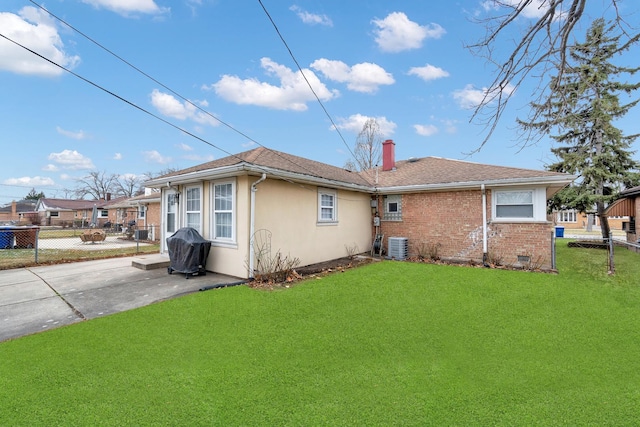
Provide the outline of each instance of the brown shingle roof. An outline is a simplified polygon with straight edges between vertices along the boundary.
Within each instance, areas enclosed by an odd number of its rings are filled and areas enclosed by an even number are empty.
[[[340,182],[365,186],[371,185],[365,178],[357,173],[351,172],[345,169],[285,153],[269,149],[262,147],[233,155],[178,171],[165,175],[159,178],[164,178],[197,172],[246,163],[259,167],[264,167],[308,176],[318,178],[322,178]]]
[[[396,170],[378,172],[378,187],[398,187],[420,185],[429,185],[465,183],[488,181],[526,179],[564,177],[568,179],[569,175],[561,173],[491,165],[434,157],[427,157],[396,162]],[[375,177],[375,171],[365,171],[371,175]]]

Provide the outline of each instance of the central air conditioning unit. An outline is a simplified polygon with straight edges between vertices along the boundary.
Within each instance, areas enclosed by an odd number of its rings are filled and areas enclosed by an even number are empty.
[[[393,259],[402,260],[406,259],[408,256],[408,239],[403,237],[390,237],[388,240],[388,256]]]

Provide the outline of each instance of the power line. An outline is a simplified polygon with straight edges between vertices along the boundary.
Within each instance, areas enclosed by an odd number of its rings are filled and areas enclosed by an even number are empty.
[[[338,134],[343,143],[355,159],[355,155],[348,144],[325,106],[317,94],[309,81],[303,71],[302,68],[296,58],[280,31],[277,25],[264,5],[262,0],[258,0],[258,1],[262,8],[288,52],[314,96],[325,114],[330,121],[334,129]],[[365,179],[370,185],[372,183]]]
[[[131,63],[83,32],[37,3],[33,0],[28,0],[34,5],[51,16],[99,47],[152,81],[173,94],[182,100],[243,137],[252,142],[271,152],[287,162],[292,164],[308,172],[312,175],[316,175],[316,173],[299,164],[288,158],[282,156],[280,153],[265,146],[256,140],[222,120],[188,99]],[[123,99],[120,99],[172,126],[221,151],[230,156],[234,157],[258,167],[258,165],[241,159],[234,154],[230,153],[187,131]],[[100,87],[81,77],[59,65],[54,63],[56,65],[92,84],[97,87]],[[120,97],[114,94],[115,97]]]

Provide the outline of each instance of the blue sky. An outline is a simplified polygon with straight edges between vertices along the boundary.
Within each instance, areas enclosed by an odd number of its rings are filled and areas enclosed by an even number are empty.
[[[515,116],[525,117],[536,81],[530,81],[517,90],[493,137],[480,152],[469,157],[465,154],[478,148],[485,134],[481,125],[469,123],[472,108],[492,80],[494,70],[481,58],[475,57],[463,46],[478,41],[485,29],[473,20],[494,12],[484,1],[470,0],[430,2],[373,0],[361,1],[262,0],[322,104],[317,101],[258,0],[49,0],[42,6],[157,81],[155,82],[25,0],[3,0],[0,6],[0,32],[140,108],[136,108],[32,54],[0,38],[0,124],[2,143],[0,174],[0,204],[22,198],[33,187],[51,197],[62,197],[64,188],[75,188],[75,180],[93,171],[138,175],[170,168],[182,168],[254,148],[255,144],[343,167],[366,118],[376,118],[386,138],[396,141],[396,159],[434,156],[542,170],[552,160],[546,140],[521,151],[515,142]],[[617,125],[627,134],[639,133],[638,108]],[[620,4],[631,25],[640,25],[639,6],[630,0]],[[592,0],[587,15],[598,18],[611,0]],[[515,25],[522,27],[539,12],[533,9]],[[497,49],[508,50],[510,41],[505,37]],[[322,106],[341,131],[335,132]],[[640,57],[636,48],[625,59]],[[583,38],[586,28],[578,29],[576,34]],[[637,67],[637,59],[622,63]]]

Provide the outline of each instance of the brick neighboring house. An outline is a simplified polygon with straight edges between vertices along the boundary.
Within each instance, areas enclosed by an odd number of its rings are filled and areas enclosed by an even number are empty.
[[[33,200],[21,200],[19,201],[13,201],[9,204],[0,207],[0,222],[26,222],[30,214],[34,214],[37,201]]]
[[[594,214],[589,214],[572,209],[565,209],[567,210],[556,211],[552,213],[553,219],[558,226],[562,226],[566,229],[571,230],[575,230],[579,229],[584,230],[600,230],[600,219]],[[609,226],[611,230],[623,230],[624,223],[629,221],[629,216],[612,215],[608,217]]]
[[[298,258],[303,266],[346,256],[352,247],[368,253],[377,234],[384,234],[383,248],[388,251],[390,237],[407,238],[409,256],[418,255],[426,245],[439,245],[439,256],[453,260],[481,262],[489,257],[501,260],[503,264],[551,268],[553,224],[547,217],[546,203],[551,196],[574,180],[574,176],[560,173],[496,166],[432,157],[395,162],[394,141],[388,140],[383,143],[383,170],[370,170],[356,173],[322,163],[261,147],[179,171],[148,181],[145,185],[161,190],[162,231],[161,252],[168,252],[164,239],[181,227],[194,227],[212,244],[206,269],[238,277],[251,277],[256,260],[256,239],[266,233],[269,237],[269,250]]]
[[[138,230],[149,230],[147,235],[150,240],[158,240],[160,235],[159,233],[160,219],[160,192],[147,189],[144,194],[130,198],[122,197],[104,205],[104,209],[109,210],[109,220],[115,224],[121,224],[125,227],[129,227],[133,224]]]
[[[37,204],[36,209],[42,226],[50,226],[87,227],[92,225],[92,219],[94,207],[97,209],[97,217],[95,226],[102,227],[105,223],[110,222],[115,223],[117,216],[115,210],[110,213],[109,206],[117,203],[126,198],[123,197],[112,199],[111,195],[107,195],[107,200],[62,199],[52,198],[41,198]]]

